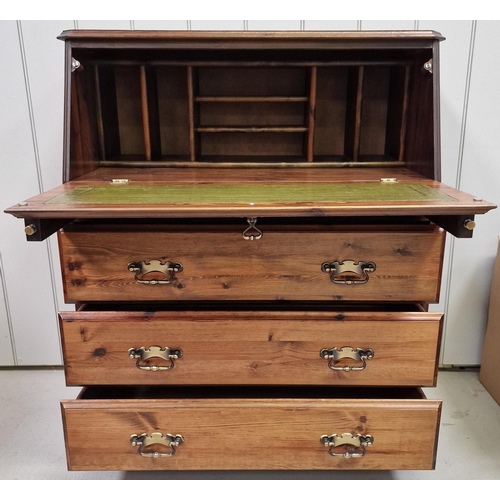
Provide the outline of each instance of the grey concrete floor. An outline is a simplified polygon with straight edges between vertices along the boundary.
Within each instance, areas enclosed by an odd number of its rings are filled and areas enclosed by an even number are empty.
[[[66,388],[62,369],[0,370],[0,429],[2,437],[0,444],[0,480],[77,480],[206,479],[227,480],[231,479],[320,480],[344,479],[391,480],[423,479],[428,480],[444,479],[449,480],[500,479],[500,407],[478,381],[478,371],[439,372],[437,387],[424,390],[428,398],[443,399],[443,406],[436,467],[434,471],[259,471],[212,471],[120,472],[67,472],[59,403],[59,399],[75,398],[80,388]]]

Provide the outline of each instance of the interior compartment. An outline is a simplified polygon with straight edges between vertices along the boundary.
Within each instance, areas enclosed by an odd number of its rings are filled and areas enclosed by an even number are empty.
[[[314,151],[315,158],[319,161],[347,161],[348,158],[345,153],[345,132],[347,112],[347,94],[349,79],[349,72],[347,67],[319,67],[317,73],[316,105],[315,124]]]
[[[75,48],[75,57],[80,57],[84,69],[74,73],[73,123],[78,120],[80,130],[73,129],[72,134],[81,138],[71,142],[74,173],[100,166],[211,166],[218,164],[305,166],[312,164],[332,167],[355,166],[406,166],[432,178],[437,169],[434,163],[434,102],[432,96],[432,76],[421,68],[432,56],[431,50],[315,51],[245,51],[245,57],[227,50],[191,51],[146,50],[139,53],[102,50],[84,51]]]
[[[161,154],[163,160],[179,160],[187,161],[189,157],[189,123],[187,109],[187,100],[188,96],[186,67],[156,67],[156,73],[158,96],[159,123],[161,146]]]
[[[306,67],[254,67],[233,66],[229,67],[199,67],[199,97],[217,96],[222,97],[236,97],[240,96],[253,97],[305,97],[306,87]]]
[[[99,100],[101,108],[106,108],[107,116],[116,109],[116,118],[106,122],[102,143],[116,142],[105,153],[105,159],[139,160],[150,159],[155,148],[162,152],[154,159],[186,161],[192,148],[194,159],[209,161],[223,161],[224,157],[242,161],[248,157],[284,157],[296,162],[304,162],[310,155],[313,161],[365,162],[374,161],[398,161],[402,155],[400,137],[405,124],[403,109],[407,97],[404,92],[395,95],[395,89],[404,88],[405,67],[387,66],[327,66],[318,68],[315,78],[310,68],[288,68],[200,67],[187,72],[185,67],[169,66],[146,70],[144,66],[118,66],[99,70],[100,91]],[[309,134],[315,150],[309,154],[303,134]],[[308,121],[308,114],[316,116],[313,122]],[[156,120],[150,118],[155,109]],[[109,100],[117,100],[112,106]]]

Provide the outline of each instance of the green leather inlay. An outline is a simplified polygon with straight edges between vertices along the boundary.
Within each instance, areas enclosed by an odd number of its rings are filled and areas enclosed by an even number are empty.
[[[374,202],[449,201],[453,198],[423,184],[396,183],[392,184],[366,183],[327,184],[306,183],[302,184],[228,184],[210,185],[206,184],[180,185],[145,185],[135,184],[99,186],[79,186],[46,202],[50,204],[106,204],[115,205],[144,204],[185,204],[189,205],[206,204],[301,203]]]

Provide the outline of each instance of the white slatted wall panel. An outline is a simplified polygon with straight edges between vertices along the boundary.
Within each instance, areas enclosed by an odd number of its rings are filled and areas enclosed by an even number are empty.
[[[13,348],[14,348],[11,336],[12,334],[11,322],[8,314],[9,308],[5,291],[6,285],[2,270],[2,265],[1,254],[0,257],[0,366],[12,366],[14,363],[14,355]]]
[[[324,20],[305,20],[304,23],[304,30],[319,30],[317,31],[325,30],[355,30],[360,29],[358,25],[361,21],[349,20],[342,21]]]
[[[2,257],[4,282],[16,356],[15,365],[61,364],[60,347],[56,317],[57,302],[53,291],[53,262],[51,262],[48,242],[26,244],[22,222],[2,212],[0,216],[0,253]],[[40,192],[42,181],[35,145],[35,128],[32,103],[30,98],[28,70],[20,31],[15,21],[1,21],[0,26],[0,66],[3,70],[0,79],[0,93],[2,100],[0,118],[0,167],[2,171],[2,181],[0,185],[0,198],[3,209]],[[61,97],[52,93],[48,98],[57,106]],[[61,158],[56,159],[60,168]]]
[[[441,93],[440,97],[441,117],[441,164],[442,182],[457,188],[460,176],[464,139],[466,130],[465,109],[469,87],[468,85],[471,69],[470,61],[474,22],[470,21],[421,21],[418,29],[434,29],[444,34],[447,40],[440,45],[440,73]],[[468,345],[461,340],[458,332],[449,330],[446,326],[448,322],[450,294],[452,256],[456,239],[448,234],[443,269],[440,304],[431,307],[432,311],[446,311],[445,324],[443,335],[440,363],[455,364],[445,360],[445,351],[444,347],[448,341],[455,342],[459,341],[464,352],[468,349]],[[469,364],[479,363],[479,357],[469,357]],[[478,217],[478,223],[483,224],[484,218]],[[476,242],[476,234],[474,234],[474,245]]]
[[[465,111],[466,115],[461,166],[457,187],[500,205],[500,172],[498,166],[500,155],[500,94],[498,88],[500,69],[498,62],[498,49],[500,45],[500,21],[478,21],[473,34],[471,49],[471,67]],[[492,271],[500,233],[500,208],[476,219],[478,224],[472,240],[455,240],[451,269],[450,294],[447,311],[446,332],[443,361],[446,364],[466,364],[472,362],[479,363],[487,316],[488,301]]]
[[[225,21],[181,20],[79,21],[0,21],[1,67],[10,69],[0,75],[0,91],[4,99],[0,116],[0,166],[4,179],[0,186],[1,209],[60,183],[62,171],[63,44],[55,38],[64,29],[126,29],[219,30],[392,30],[433,29],[442,33],[447,39],[441,46],[442,181],[496,203],[500,202],[500,172],[495,168],[498,149],[499,126],[495,117],[500,116],[500,97],[496,87],[500,70],[495,59],[500,42],[500,21],[431,21],[405,20],[397,21],[341,20]],[[0,365],[48,365],[61,363],[56,310],[73,307],[63,304],[57,248],[54,236],[44,243],[26,243],[21,222],[0,213],[0,278]],[[441,301],[431,309],[446,312],[446,321],[441,359],[442,364],[470,365],[479,364],[485,326],[492,266],[500,230],[500,209],[478,219],[473,240],[448,240],[443,273]]]

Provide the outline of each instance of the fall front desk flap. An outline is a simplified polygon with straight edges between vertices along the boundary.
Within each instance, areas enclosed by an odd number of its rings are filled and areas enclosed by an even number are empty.
[[[472,236],[474,214],[483,214],[492,209],[495,205],[444,185],[439,182],[420,178],[405,182],[394,178],[349,182],[331,182],[326,171],[323,182],[294,182],[291,178],[285,182],[249,182],[243,179],[239,182],[184,182],[181,176],[175,181],[154,180],[149,181],[120,178],[108,180],[84,180],[72,181],[9,208],[6,212],[26,220],[28,239],[42,240],[67,223],[68,219],[125,218],[187,218],[194,217],[213,218],[236,217],[250,218],[261,217],[350,217],[425,216],[458,237]]]

